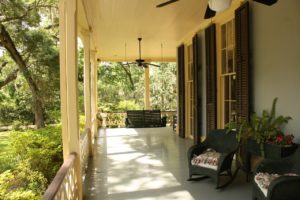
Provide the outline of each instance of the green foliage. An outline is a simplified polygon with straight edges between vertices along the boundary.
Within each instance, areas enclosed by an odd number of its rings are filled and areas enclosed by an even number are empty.
[[[85,119],[86,121],[85,115],[80,115],[79,121],[80,133],[81,134],[83,134],[85,130]]]
[[[139,67],[123,65],[122,63],[104,63],[104,62],[100,64],[98,72],[98,95],[99,103],[98,107],[102,112],[122,111],[117,108],[120,101],[128,100],[133,101],[137,105],[142,108],[143,108],[144,83],[143,82],[144,79],[143,70]],[[130,77],[133,81],[131,84]],[[127,74],[125,70],[127,70]]]
[[[36,130],[14,131],[11,134],[11,142],[12,150],[17,160],[24,161],[24,160],[28,161],[31,170],[40,172],[47,180],[48,184],[56,174],[58,170],[62,163],[62,159],[61,130],[61,126],[54,126],[52,127],[48,127]]]
[[[24,160],[19,163],[16,168],[12,170],[8,170],[1,174],[0,175],[0,199],[7,200],[36,200],[41,199],[43,192],[46,188],[47,181],[41,173],[37,171],[32,170],[28,161]]]
[[[117,106],[117,110],[121,111],[132,110],[137,110],[141,109],[140,105],[136,104],[133,100],[123,100],[119,102]]]
[[[2,133],[3,140],[0,140],[0,146],[7,151],[10,155],[6,161],[12,164],[13,161],[14,165],[7,165],[5,169],[7,171],[1,171],[0,178],[0,199],[9,200],[13,200],[17,199],[24,200],[40,199],[48,184],[52,181],[63,161],[62,155],[61,136],[61,126],[54,126],[52,127],[48,127],[36,130],[27,130]],[[1,161],[4,156],[0,154]]]
[[[12,1],[5,1],[0,3],[0,24],[4,26],[10,35],[17,49],[25,61],[31,77],[38,86],[44,106],[44,116],[47,123],[52,123],[56,121],[49,114],[54,110],[59,110],[60,103],[59,96],[59,66],[58,37],[58,13],[57,0],[32,1],[22,0],[16,0]],[[26,81],[19,70],[16,80],[1,88],[0,103],[0,124],[10,124],[16,120],[24,124],[32,124],[34,121],[32,94],[30,89]],[[18,67],[7,51],[1,51],[0,58],[0,80],[4,80]]]
[[[161,68],[151,68],[150,83],[151,105],[152,109],[169,110],[176,110],[177,106],[176,81],[176,63],[160,63]]]
[[[11,169],[15,164],[13,157],[13,155],[11,151],[11,147],[9,141],[10,132],[0,132],[0,150],[1,148],[0,155],[0,173],[1,173],[6,170]]]
[[[244,120],[239,123],[239,124],[236,122],[232,122],[228,123],[225,127],[230,130],[234,129],[238,131],[238,132],[237,136],[239,141],[242,140],[246,140],[250,138],[255,140],[260,146],[262,155],[264,156],[263,144],[273,135],[276,135],[278,131],[282,129],[284,125],[286,125],[292,118],[288,116],[276,116],[276,105],[278,98],[275,98],[273,101],[271,111],[263,110],[262,114],[263,115],[259,116],[255,113],[252,114],[249,121]]]
[[[108,112],[125,111],[129,109],[144,109],[144,69],[134,65],[130,65],[119,63],[101,63],[99,68],[98,75],[99,81],[98,79],[99,108],[101,112]],[[175,110],[177,105],[176,96],[176,63],[159,63],[160,68],[150,67],[150,83],[151,107],[155,109],[168,110]]]

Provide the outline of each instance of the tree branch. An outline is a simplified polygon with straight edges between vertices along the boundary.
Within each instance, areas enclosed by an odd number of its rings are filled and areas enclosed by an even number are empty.
[[[1,88],[13,81],[17,78],[17,76],[19,69],[17,69],[15,70],[6,77],[6,79],[1,81],[0,79],[0,90],[3,89]]]
[[[0,73],[2,73],[2,69],[9,63],[7,62],[3,62],[0,67]]]
[[[119,62],[119,64],[124,70],[129,79],[129,82],[130,80],[132,90],[134,90],[135,89],[133,80],[131,74],[131,72],[122,64],[124,63]]]
[[[59,7],[50,5],[44,4],[46,5],[41,4],[40,6],[40,1],[38,1],[34,6],[30,6],[27,8],[25,8],[26,11],[21,15],[20,16],[8,17],[1,20],[0,19],[0,23],[10,22],[11,21],[24,19],[27,15],[28,16],[31,11],[38,8],[54,8],[59,9],[57,8]]]
[[[12,59],[13,59],[24,76],[33,94],[34,95],[38,96],[39,95],[38,92],[39,90],[36,84],[32,78],[25,62],[21,55],[16,48],[14,43],[11,38],[9,34],[6,30],[4,26],[1,23],[0,26],[0,42],[9,53]]]

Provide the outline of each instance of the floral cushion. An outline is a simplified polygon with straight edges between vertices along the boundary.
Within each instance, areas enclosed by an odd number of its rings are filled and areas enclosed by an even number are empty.
[[[267,196],[268,189],[272,181],[277,178],[283,175],[276,174],[262,173],[257,173],[254,178],[255,181],[258,186],[261,190],[265,196],[266,198]],[[297,174],[291,173],[286,173],[288,174],[283,174],[286,176],[298,176]]]
[[[197,156],[198,155],[194,155],[193,159],[191,160],[191,164],[194,165],[203,167],[208,168],[215,170],[217,170],[218,164],[219,159],[221,155],[221,153],[219,153],[214,150],[209,148],[209,149],[206,150],[201,154]]]

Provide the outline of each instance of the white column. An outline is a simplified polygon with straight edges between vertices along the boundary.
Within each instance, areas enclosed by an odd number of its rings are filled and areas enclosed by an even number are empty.
[[[93,137],[97,137],[98,126],[97,117],[98,110],[97,101],[97,70],[98,64],[96,56],[96,51],[91,51],[91,90],[91,111],[92,131],[92,135]]]
[[[91,129],[91,85],[91,80],[90,76],[91,76],[90,57],[90,36],[88,31],[81,31],[82,35],[83,35],[84,51],[84,96],[85,116],[85,127]]]
[[[77,0],[60,0],[59,5],[59,16],[60,46],[60,81],[61,103],[62,136],[63,140],[63,148],[64,160],[66,160],[71,152],[78,153],[74,164],[77,177],[78,185],[78,191],[79,199],[82,200],[82,178],[80,160],[80,149],[79,126],[78,99],[78,91],[77,46]]]
[[[144,98],[144,109],[149,110],[151,109],[150,100],[150,78],[149,67],[145,67],[147,68],[144,68],[144,85],[145,89]]]

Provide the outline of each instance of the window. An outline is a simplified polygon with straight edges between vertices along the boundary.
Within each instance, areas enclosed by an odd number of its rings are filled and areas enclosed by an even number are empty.
[[[193,137],[194,118],[193,114],[194,116],[193,108],[194,110],[194,93],[193,78],[194,74],[193,61],[193,46],[191,45],[190,44],[187,48],[187,67],[186,86],[186,107],[187,105],[186,116],[186,128],[187,134],[189,137]]]
[[[223,126],[230,121],[236,121],[236,76],[235,53],[235,39],[234,32],[235,34],[234,25],[234,20],[231,20],[221,26],[221,72],[220,77],[221,105],[221,127],[225,127]]]

